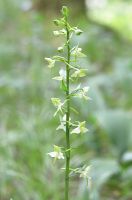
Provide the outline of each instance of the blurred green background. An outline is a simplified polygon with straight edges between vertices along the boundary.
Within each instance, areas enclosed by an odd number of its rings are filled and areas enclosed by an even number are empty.
[[[62,4],[69,6],[71,16],[70,20],[72,24],[81,28],[85,32],[79,37],[74,37],[73,44],[79,43],[87,57],[81,63],[88,68],[88,77],[83,80],[83,84],[90,86],[89,96],[93,99],[87,103],[79,101],[74,101],[75,106],[79,111],[79,119],[87,121],[88,133],[80,137],[72,136],[72,145],[77,148],[72,154],[72,164],[76,167],[84,165],[82,164],[92,165],[92,169],[91,174],[93,182],[91,191],[89,193],[85,181],[76,177],[72,177],[70,186],[71,200],[132,200],[132,21],[132,0],[64,0],[1,0],[0,3],[0,200],[64,200],[64,172],[59,168],[64,167],[64,162],[59,162],[54,165],[46,153],[51,151],[53,144],[61,145],[65,145],[64,134],[55,132],[58,123],[58,119],[53,118],[54,109],[50,101],[50,97],[57,97],[62,95],[58,88],[58,84],[53,80],[51,80],[52,76],[44,61],[44,57],[48,57],[56,54],[56,49],[62,42],[61,38],[56,40],[52,32],[56,28],[52,22],[59,15]]]

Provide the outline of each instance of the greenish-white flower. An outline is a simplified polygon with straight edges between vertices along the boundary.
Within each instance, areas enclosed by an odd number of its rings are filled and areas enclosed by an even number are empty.
[[[50,58],[45,58],[45,59],[48,63],[48,67],[51,68],[53,68],[55,64],[55,60]]]
[[[71,76],[71,77],[76,78],[82,77],[86,76],[86,71],[88,70],[84,69],[77,69]]]
[[[60,118],[60,124],[57,128],[56,130],[61,130],[66,131],[66,115],[64,115],[63,118]]]
[[[57,109],[55,113],[54,112],[54,116],[56,116],[58,112],[64,113],[63,112],[63,107],[66,101],[62,102],[61,101],[59,98],[51,98],[51,100],[53,104]]]
[[[71,54],[76,57],[85,57],[87,56],[83,53],[82,52],[82,48],[79,48],[78,46],[74,48],[73,47]]]
[[[76,134],[86,133],[88,130],[85,126],[86,122],[84,121],[82,122],[78,122],[78,123],[77,127],[72,130],[71,133],[71,134],[75,133]]]
[[[76,35],[79,35],[83,33],[84,32],[80,29],[76,27],[74,29]]]
[[[91,165],[86,167],[80,172],[80,177],[86,179],[87,183],[88,189],[91,189],[92,183],[92,179],[90,175]]]
[[[80,176],[80,177],[84,178],[88,178],[89,176],[90,171],[91,167],[92,166],[86,166],[88,167],[84,168],[85,169],[81,171]]]
[[[66,35],[66,30],[65,29],[61,29],[63,30],[53,31],[53,33],[55,36]]]
[[[61,104],[61,100],[58,98],[51,98],[51,100],[54,106],[57,107]]]
[[[91,98],[87,96],[88,90],[89,92],[89,87],[87,87],[89,86],[85,87],[79,90],[78,93],[77,92],[75,96],[81,98],[85,99],[86,100],[91,99]]]
[[[61,29],[63,30],[60,30],[60,34],[62,35],[66,35],[67,33],[65,29]]]
[[[57,128],[56,130],[64,130],[62,131],[66,132],[66,115],[64,115],[64,116],[60,118],[60,124]],[[71,119],[70,117],[69,122],[70,125],[71,123],[71,121],[70,123]]]
[[[62,68],[59,72],[59,76],[53,78],[54,80],[63,81],[61,80],[66,80],[66,71],[63,69]]]
[[[53,31],[53,33],[55,36],[59,36],[60,34],[60,32],[58,31]]]
[[[58,146],[54,145],[54,151],[49,153],[48,154],[48,155],[56,160],[57,159],[64,159],[64,156],[62,152],[61,153],[61,148]]]

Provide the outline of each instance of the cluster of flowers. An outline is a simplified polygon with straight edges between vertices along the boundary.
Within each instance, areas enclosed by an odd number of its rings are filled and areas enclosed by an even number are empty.
[[[61,55],[54,56],[51,58],[45,58],[45,59],[48,63],[48,67],[51,69],[55,67],[57,62],[60,62],[64,64],[69,66],[70,72],[70,78],[69,76],[70,81],[74,83],[74,81],[78,80],[80,78],[87,76],[87,70],[86,68],[84,69],[78,66],[77,62],[78,58],[82,58],[87,56],[82,52],[82,50],[78,45],[70,49],[70,63],[68,63],[66,58],[62,56],[64,54],[66,46],[69,41],[65,41],[67,42],[61,46],[57,48],[57,50]],[[67,100],[66,98],[63,102],[60,98],[51,98],[51,100],[56,109],[54,116],[59,115],[60,117],[60,124],[57,128],[56,130],[62,130],[66,133],[66,106]],[[82,134],[87,132],[88,130],[86,127],[86,123],[85,121],[79,122],[80,121],[71,122],[71,118],[68,122],[69,124],[70,130],[71,128],[70,134]],[[88,86],[82,87],[81,88],[81,84],[79,84],[76,88],[70,91],[69,92],[69,97],[77,97],[85,100],[89,100],[90,99],[87,95],[89,88]],[[59,71],[59,75],[52,78],[55,80],[60,82],[62,90],[65,92],[67,91],[67,84],[66,79],[67,81],[66,69],[62,68]],[[62,17],[64,18],[54,20],[55,26],[60,26],[64,27],[60,30],[56,30],[52,32],[56,37],[61,36],[62,36],[66,37],[67,33],[65,26],[65,17]],[[61,147],[54,145],[54,150],[47,154],[56,160],[59,159],[64,159],[64,155]],[[80,173],[80,177],[87,178],[85,179],[90,180],[89,172],[90,168],[90,166],[86,166],[80,169],[74,169],[73,172],[78,173]],[[69,31],[70,35],[70,39],[72,38],[73,34],[78,35],[82,34],[83,31],[77,27],[72,27],[68,24],[67,24]],[[67,13],[68,11],[66,7],[63,7],[62,12],[63,16],[68,14]]]

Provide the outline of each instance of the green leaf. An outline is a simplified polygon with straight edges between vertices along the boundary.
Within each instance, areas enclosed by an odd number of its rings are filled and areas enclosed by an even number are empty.
[[[122,159],[121,159],[123,163],[132,163],[132,151],[127,151],[129,152],[125,152],[122,157]]]
[[[90,164],[92,167],[90,175],[92,178],[92,188],[89,194],[89,199],[96,200],[102,200],[101,196],[100,195],[100,190],[103,186],[110,178],[111,176],[120,172],[120,168],[117,161],[112,159],[108,159],[104,158],[105,159],[101,158],[103,159],[95,159],[90,162]],[[83,195],[81,192],[81,196]]]
[[[67,91],[67,87],[65,81],[63,79],[61,82],[61,86],[60,86],[62,90],[66,92]]]
[[[120,156],[129,148],[131,140],[131,126],[132,118],[131,113],[123,111],[124,110],[112,110],[102,111],[102,110],[97,112],[97,118],[99,123],[109,136],[111,143],[113,152],[119,156]]]
[[[120,168],[117,161],[112,159],[105,159],[107,158],[103,159],[103,158],[101,159],[96,159],[91,161],[92,169],[92,174],[93,180],[95,180],[93,184],[93,188],[94,186],[97,190],[98,189],[114,174],[118,173],[120,170]]]

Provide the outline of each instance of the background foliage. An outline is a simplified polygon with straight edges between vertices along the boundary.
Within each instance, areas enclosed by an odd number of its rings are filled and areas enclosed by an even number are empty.
[[[55,130],[58,124],[57,120],[53,118],[54,109],[51,105],[50,98],[54,96],[60,96],[57,84],[53,81],[44,61],[44,58],[55,53],[56,49],[61,43],[61,39],[54,39],[52,32],[55,28],[51,21],[58,15],[61,5],[65,4],[70,6],[71,14],[71,23],[79,25],[84,32],[79,39],[75,37],[73,43],[80,43],[88,57],[82,65],[87,66],[89,73],[83,83],[90,85],[90,95],[92,99],[88,104],[77,101],[74,102],[79,112],[80,119],[85,119],[88,123],[89,133],[83,136],[74,138],[73,146],[78,147],[72,156],[72,161],[76,166],[80,166],[84,163],[92,165],[93,188],[89,194],[85,183],[80,179],[72,178],[71,187],[71,199],[85,200],[89,199],[96,200],[108,200],[112,199],[125,200],[132,200],[132,100],[132,26],[131,22],[132,16],[132,4],[130,0],[124,1],[119,0],[95,1],[52,1],[39,1],[2,0],[0,3],[0,25],[1,29],[0,38],[0,200],[8,200],[11,198],[14,200],[53,200],[63,199],[64,188],[63,183],[63,170],[57,169],[64,166],[62,162],[53,166],[52,161],[45,154],[51,150],[51,144],[56,144],[63,143],[63,134],[56,135]]]

